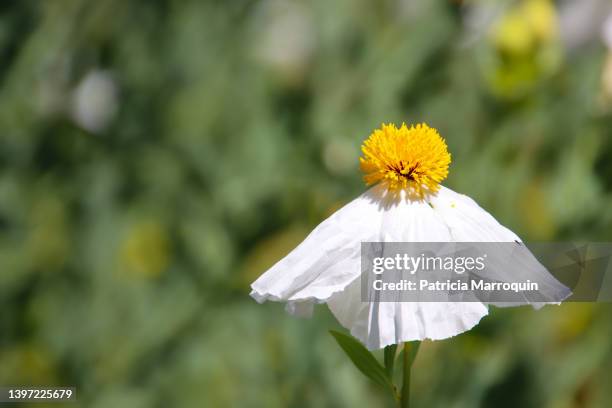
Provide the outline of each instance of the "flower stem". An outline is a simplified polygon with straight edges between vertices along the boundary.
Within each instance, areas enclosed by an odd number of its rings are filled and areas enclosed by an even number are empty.
[[[411,354],[411,346],[409,342],[404,342],[403,365],[403,377],[401,393],[400,406],[402,408],[410,408],[410,383],[411,361],[410,362]]]

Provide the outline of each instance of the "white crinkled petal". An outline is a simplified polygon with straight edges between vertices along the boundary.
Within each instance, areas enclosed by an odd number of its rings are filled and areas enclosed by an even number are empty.
[[[330,309],[341,324],[370,349],[376,349],[406,341],[430,339],[437,340],[451,337],[471,329],[488,313],[487,307],[479,302],[362,302],[360,280],[358,279],[345,290],[334,294],[327,302]],[[403,198],[387,208],[380,227],[385,242],[445,242],[452,241],[450,230],[438,213],[426,201],[408,201]]]
[[[251,285],[252,289],[251,296],[259,302],[267,300],[286,301],[293,303],[318,301],[326,301],[332,294],[342,290],[360,276],[361,242],[398,241],[435,241],[442,242],[450,240],[448,229],[428,204],[422,201],[410,201],[403,197],[389,196],[384,185],[379,185],[372,188],[339,210],[316,227],[300,245],[261,276]],[[288,311],[298,310],[294,305],[289,305]]]
[[[483,209],[472,199],[465,195],[457,193],[445,187],[441,187],[437,195],[432,196],[430,200],[435,209],[441,216],[448,227],[452,236],[452,242],[516,242],[518,246],[523,242],[516,234],[499,223],[496,219]],[[537,281],[539,285],[539,298],[552,300],[549,302],[531,302],[525,298],[525,304],[529,304],[535,308],[539,308],[548,303],[556,304],[571,295],[571,291],[550,274],[547,270],[533,255],[526,247],[517,247],[516,251],[504,259],[507,264],[497,266],[493,264],[486,270],[488,274],[481,277],[503,282]],[[502,307],[520,305],[516,303],[493,302],[493,305]],[[505,247],[498,252],[507,252],[509,248]]]
[[[384,211],[373,198],[373,194],[381,192],[380,188],[375,187],[343,207],[316,227],[302,243],[261,276],[251,285],[252,289],[251,296],[261,303],[266,300],[289,301],[292,305],[301,302],[324,302],[334,293],[342,290],[360,275],[360,245],[361,241],[382,240],[377,234],[380,230],[381,221]],[[288,311],[296,310],[295,306],[289,306]]]
[[[431,202],[435,210],[442,218],[450,230],[453,242],[506,242],[521,241],[519,237],[507,228],[500,224],[496,219],[483,209],[472,199],[465,195],[457,193],[445,187],[441,186],[437,194],[430,197],[429,201]]]
[[[477,302],[362,302],[360,280],[356,280],[348,287],[344,291],[334,294],[327,302],[330,309],[339,322],[346,328],[370,350],[379,349],[389,345],[408,341],[429,339],[438,340],[452,337],[471,329],[488,313],[488,309],[484,304]]]
[[[253,283],[251,295],[260,302],[267,300],[286,301],[289,313],[307,316],[311,313],[313,304],[325,302],[341,324],[371,350],[406,341],[429,339],[436,340],[451,337],[471,329],[488,313],[487,305],[476,302],[362,302],[360,281],[361,265],[360,251],[362,242],[521,242],[517,235],[500,224],[489,214],[468,197],[443,187],[425,201],[407,199],[404,191],[393,197],[382,184],[372,188],[342,208],[323,222],[296,248]],[[551,284],[557,281],[552,278]]]

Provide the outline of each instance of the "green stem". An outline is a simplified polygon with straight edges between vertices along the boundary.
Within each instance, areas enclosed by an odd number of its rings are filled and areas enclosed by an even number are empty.
[[[401,393],[400,406],[402,408],[410,408],[410,382],[411,362],[410,360],[411,354],[410,350],[411,346],[409,342],[404,342],[403,365],[403,377]]]

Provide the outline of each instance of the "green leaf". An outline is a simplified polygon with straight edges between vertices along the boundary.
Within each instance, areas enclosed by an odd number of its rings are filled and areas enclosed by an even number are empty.
[[[411,346],[409,351],[410,353],[410,357],[409,359],[411,367],[413,364],[419,349],[421,342],[419,341],[411,341],[413,342],[409,342]],[[398,358],[402,359],[402,353],[405,353],[403,347]]]
[[[394,366],[396,353],[398,345],[394,344],[389,346],[385,347],[384,352],[384,363],[387,375],[389,378],[393,378]]]
[[[370,379],[384,388],[394,392],[393,385],[384,368],[368,350],[357,340],[351,336],[332,330],[330,332],[339,345],[359,370]]]

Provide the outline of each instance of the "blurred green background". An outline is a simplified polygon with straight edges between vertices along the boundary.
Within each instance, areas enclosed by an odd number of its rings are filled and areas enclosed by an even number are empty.
[[[237,0],[227,1],[163,0],[27,0],[0,4],[0,385],[74,385],[80,400],[66,407],[383,407],[391,403],[352,366],[327,331],[339,327],[324,305],[317,308],[314,319],[302,320],[285,315],[282,304],[258,304],[248,297],[249,283],[297,244],[318,222],[365,190],[357,162],[361,142],[383,122],[427,122],[444,136],[454,157],[446,185],[472,197],[525,240],[612,241],[612,20],[605,21],[612,9],[608,0],[437,1],[429,0],[341,1]],[[413,395],[415,407],[612,407],[612,306],[608,304],[563,304],[535,312],[529,308],[496,310],[471,332],[446,341],[424,342],[413,369]]]

